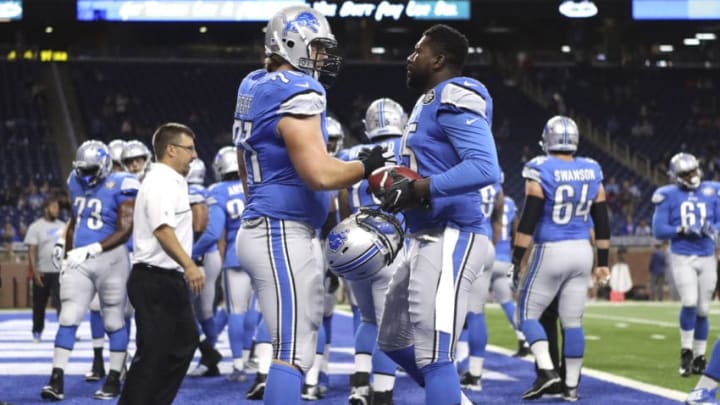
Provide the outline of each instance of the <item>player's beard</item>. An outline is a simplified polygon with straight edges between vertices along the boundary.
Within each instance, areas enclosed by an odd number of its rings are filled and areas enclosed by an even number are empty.
[[[416,68],[411,71],[410,69],[407,70],[406,79],[406,83],[409,88],[421,90],[426,90],[426,85],[428,81],[427,75],[423,72]]]

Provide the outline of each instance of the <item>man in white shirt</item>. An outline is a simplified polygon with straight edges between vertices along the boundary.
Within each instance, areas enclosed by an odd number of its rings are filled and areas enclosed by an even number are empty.
[[[198,344],[198,334],[188,289],[197,294],[204,286],[204,275],[191,259],[192,237],[192,217],[185,178],[192,160],[197,158],[194,142],[195,135],[189,127],[175,123],[167,123],[160,126],[153,136],[153,147],[157,162],[146,175],[136,198],[133,235],[134,241],[133,265],[128,284],[128,295],[135,309],[137,350],[118,405],[151,405],[172,404]]]

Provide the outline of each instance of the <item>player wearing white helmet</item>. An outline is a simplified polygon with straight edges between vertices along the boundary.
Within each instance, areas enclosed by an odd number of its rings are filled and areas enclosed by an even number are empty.
[[[238,259],[250,275],[274,346],[274,360],[269,373],[264,395],[265,404],[299,404],[302,386],[302,375],[312,364],[316,347],[317,329],[322,320],[323,293],[321,264],[317,262],[319,244],[315,232],[327,218],[330,198],[325,191],[345,187],[367,176],[386,162],[381,148],[370,151],[358,162],[342,162],[327,155],[326,101],[325,90],[320,82],[326,83],[338,73],[341,59],[331,54],[336,42],[326,18],[319,12],[305,5],[282,8],[268,23],[265,31],[266,67],[249,73],[240,84],[237,94],[233,140],[240,151],[241,171],[247,174],[247,205],[242,214],[242,223],[235,243]]]
[[[125,244],[132,230],[133,206],[139,183],[133,175],[120,172],[112,173],[112,161],[108,147],[99,141],[86,141],[78,149],[68,183],[73,203],[73,213],[66,231],[66,246],[72,247],[62,264],[61,277],[61,292],[62,307],[59,319],[60,324],[55,341],[52,375],[48,384],[41,391],[42,398],[58,400],[64,397],[64,371],[75,342],[77,328],[83,317],[94,294],[98,293],[103,314],[104,326],[110,337],[110,372],[102,388],[95,393],[97,399],[112,399],[120,394],[120,374],[125,358],[129,338],[124,319],[127,299],[126,284],[130,270],[128,250]]]
[[[149,149],[145,144],[138,140],[131,140],[126,142],[121,156],[123,165],[125,170],[133,174],[141,181],[149,168],[152,161],[152,155]]]
[[[653,194],[652,201],[655,206],[652,224],[653,234],[659,240],[670,240],[671,266],[675,285],[681,298],[680,323],[680,343],[681,349],[679,371],[681,376],[688,376],[692,373],[701,374],[706,366],[705,353],[709,330],[708,315],[710,303],[717,280],[715,253],[717,230],[720,225],[720,183],[702,180],[702,173],[697,159],[689,153],[678,153],[670,160],[668,174],[673,183],[659,188]]]

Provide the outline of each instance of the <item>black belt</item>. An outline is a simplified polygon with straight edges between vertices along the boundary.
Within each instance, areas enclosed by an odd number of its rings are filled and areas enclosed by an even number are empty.
[[[140,262],[133,265],[133,270],[137,270],[136,269],[148,271],[160,274],[164,274],[173,276],[182,277],[184,276],[184,273],[178,270],[180,268],[175,268],[173,269],[156,266],[145,263]]]

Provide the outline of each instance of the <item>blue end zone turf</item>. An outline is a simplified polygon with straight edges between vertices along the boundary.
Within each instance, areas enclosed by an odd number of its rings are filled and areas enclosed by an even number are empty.
[[[52,365],[52,344],[57,326],[54,314],[48,317],[42,343],[32,343],[31,324],[31,315],[29,311],[16,312],[0,312],[0,400],[19,405],[49,403],[40,399],[40,389],[47,383]],[[469,398],[479,404],[559,404],[566,403],[560,398],[544,398],[533,401],[521,401],[520,396],[532,383],[534,376],[533,363],[487,351],[483,379],[483,392],[466,392]],[[352,371],[352,319],[347,316],[335,316],[333,322],[333,337],[331,357],[331,386],[327,396],[322,400],[311,402],[318,405],[343,404],[347,403],[349,375]],[[253,381],[253,375],[243,384],[229,383],[222,377],[197,379],[189,377],[185,379],[174,404],[261,404],[261,402],[245,400],[245,393]],[[99,401],[92,399],[93,394],[103,383],[86,383],[82,375],[91,369],[92,355],[89,325],[86,321],[78,328],[81,339],[75,346],[65,378],[65,399],[60,403],[98,405]],[[680,402],[583,375],[580,387],[580,403],[587,405],[594,404],[651,404],[655,405],[676,404]],[[424,404],[424,392],[402,373],[397,381],[394,398],[396,405],[413,405]],[[227,333],[219,335],[218,348],[225,355],[220,370],[227,374],[231,368]],[[134,353],[134,337],[130,346]]]

